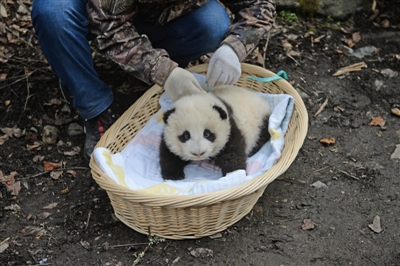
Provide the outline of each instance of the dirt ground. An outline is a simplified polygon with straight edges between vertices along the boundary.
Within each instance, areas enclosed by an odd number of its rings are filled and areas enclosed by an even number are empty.
[[[285,69],[291,83],[302,95],[309,114],[309,130],[303,146],[294,162],[286,172],[269,185],[262,196],[249,214],[216,238],[205,237],[197,240],[169,240],[148,246],[149,238],[129,228],[115,218],[108,196],[91,177],[90,170],[78,152],[84,141],[84,134],[70,136],[67,131],[69,125],[74,122],[82,124],[75,109],[67,103],[59,88],[58,80],[43,59],[31,27],[18,37],[7,35],[8,40],[0,39],[2,54],[0,93],[0,170],[0,261],[1,265],[132,265],[139,254],[147,249],[139,265],[396,265],[400,265],[400,159],[390,159],[400,141],[400,117],[390,112],[400,103],[400,77],[395,75],[400,69],[400,42],[399,31],[400,5],[398,1],[387,1],[392,4],[381,8],[381,16],[370,20],[371,12],[360,12],[352,19],[340,22],[325,18],[294,20],[288,18],[279,20],[269,40],[265,63],[266,68],[274,72]],[[148,87],[131,78],[115,65],[96,54],[96,67],[101,78],[113,87],[120,112],[132,104],[141,94],[130,89]],[[58,143],[52,145],[43,143],[40,134],[43,125],[55,125],[59,131]],[[347,45],[354,45],[353,49],[374,45],[374,54],[358,58],[345,53]],[[364,61],[366,67],[337,76],[332,75],[341,68]],[[190,252],[199,248],[209,249],[207,255],[196,257]],[[60,163],[59,172],[48,170],[49,164],[44,162]],[[335,142],[327,146],[319,141],[332,138]],[[326,185],[320,189],[311,185],[318,181]],[[260,65],[259,56],[247,60]],[[6,137],[6,128],[14,130],[11,137]],[[381,28],[386,17],[391,26]],[[19,6],[8,5],[10,14]],[[29,1],[17,1],[29,7]],[[260,52],[266,42],[260,44]],[[374,120],[378,125],[370,125]]]

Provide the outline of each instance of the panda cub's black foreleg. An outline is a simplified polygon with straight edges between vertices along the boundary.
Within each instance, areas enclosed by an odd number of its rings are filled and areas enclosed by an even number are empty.
[[[189,162],[190,161],[185,161],[183,160],[178,156],[172,153],[168,148],[163,138],[162,139],[160,145],[160,152],[159,150],[160,158],[161,174],[163,179],[166,180],[180,180],[184,179],[185,175],[184,172],[184,168]]]
[[[222,174],[224,176],[227,174],[236,170],[242,169],[246,170],[246,166],[247,156],[245,152],[246,146],[244,137],[238,128],[234,120],[231,118],[231,130],[229,139],[224,148],[215,158],[215,164],[221,168]]]
[[[269,116],[268,116],[264,118],[262,123],[260,127],[260,132],[259,137],[256,144],[253,148],[248,155],[248,157],[250,157],[252,156],[261,149],[262,146],[270,140],[271,136],[269,132]]]

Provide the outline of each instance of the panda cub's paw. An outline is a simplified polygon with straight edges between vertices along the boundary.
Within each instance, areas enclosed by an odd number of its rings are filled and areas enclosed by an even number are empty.
[[[161,174],[164,180],[172,180],[177,181],[175,180],[180,180],[184,179],[185,176],[183,170],[177,169],[163,169]]]

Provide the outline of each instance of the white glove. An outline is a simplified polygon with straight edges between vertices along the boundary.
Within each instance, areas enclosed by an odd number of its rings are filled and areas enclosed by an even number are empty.
[[[218,48],[211,58],[209,64],[207,72],[207,78],[206,82],[209,87],[212,88],[219,85],[231,85],[235,83],[240,78],[241,72],[241,65],[238,57],[234,51],[229,45],[224,44]]]
[[[164,88],[166,92],[173,102],[181,97],[187,95],[199,93],[205,93],[201,86],[192,73],[177,66],[170,74],[166,80],[164,84]]]

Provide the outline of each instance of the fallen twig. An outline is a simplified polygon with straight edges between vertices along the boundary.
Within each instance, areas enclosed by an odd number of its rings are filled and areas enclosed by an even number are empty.
[[[291,59],[297,64],[300,66],[301,64],[296,60],[289,54],[287,53],[286,55]]]
[[[30,176],[26,177],[27,178],[31,178],[43,175],[49,173],[53,171],[57,171],[74,170],[87,170],[90,168],[86,167],[72,167],[68,168],[59,168],[47,171],[40,173]]]
[[[337,170],[340,172],[354,179],[359,181],[360,179],[359,178],[347,173],[348,172],[346,172],[342,170]]]
[[[109,248],[116,248],[127,247],[134,246],[147,245],[150,243],[148,242],[144,243],[140,243],[130,244],[123,244],[110,246]]]
[[[18,79],[12,83],[10,84],[8,84],[4,86],[0,87],[0,89],[2,89],[13,85],[25,79],[26,79],[27,76],[25,74],[24,76]],[[33,74],[33,73],[37,71],[35,70],[33,70],[29,75],[29,76]]]
[[[26,75],[27,91],[27,96],[25,102],[23,111],[24,110],[25,112],[27,104],[30,97],[30,93],[29,82],[29,75]]]
[[[314,117],[321,113],[324,109],[326,106],[328,102],[328,97],[320,107],[316,113],[315,112]]]
[[[6,242],[11,238],[9,237],[6,238],[6,239],[0,242],[0,245],[4,244]]]
[[[91,216],[91,210],[89,210],[88,216],[85,228],[86,231],[87,229],[88,228]]]
[[[339,76],[349,72],[360,71],[363,67],[366,68],[367,68],[367,64],[366,66],[365,62],[361,62],[345,67],[344,67],[340,69],[332,75],[335,76]]]
[[[321,171],[327,168],[331,167],[331,165],[328,165],[328,166],[318,169],[312,172],[315,173]]]
[[[265,68],[266,53],[269,41],[270,35],[270,30],[267,34],[267,38],[266,43],[263,49],[263,68]]]

